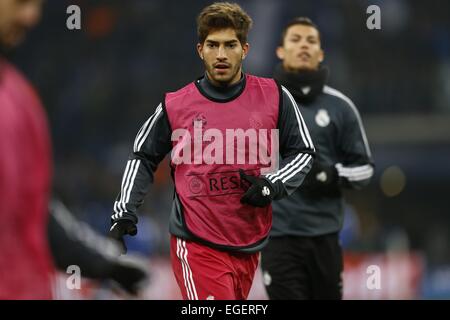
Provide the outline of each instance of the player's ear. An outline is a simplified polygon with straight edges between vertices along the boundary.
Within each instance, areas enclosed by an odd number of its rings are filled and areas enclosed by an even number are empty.
[[[197,43],[197,51],[199,55],[199,56],[202,60],[204,59],[202,51],[203,51],[203,45],[199,43]]]
[[[324,52],[321,48],[318,61],[321,63],[322,61],[323,63],[323,61],[325,57],[325,56]]]
[[[279,46],[278,46],[276,50],[276,54],[277,56],[280,60],[284,60],[285,56],[285,51],[283,47]]]
[[[249,43],[246,43],[242,45],[243,50],[242,59],[243,60],[244,60],[246,56],[247,56],[250,49],[250,47]]]

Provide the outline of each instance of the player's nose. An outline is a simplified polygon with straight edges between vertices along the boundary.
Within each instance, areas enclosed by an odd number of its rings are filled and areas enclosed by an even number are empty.
[[[301,42],[300,43],[300,47],[303,49],[309,49],[309,43],[307,41],[303,41]]]
[[[223,61],[221,60],[226,60],[227,58],[226,54],[226,50],[225,50],[224,46],[219,46],[217,55],[217,59]]]

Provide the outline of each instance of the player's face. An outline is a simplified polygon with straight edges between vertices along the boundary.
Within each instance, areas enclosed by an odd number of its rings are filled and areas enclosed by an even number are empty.
[[[240,80],[242,65],[242,61],[248,53],[249,46],[246,42],[243,46],[238,39],[235,30],[231,29],[224,29],[211,32],[202,44],[197,44],[197,49],[201,59],[203,60],[207,74],[213,84],[222,86],[232,84]]]
[[[277,48],[277,55],[283,62],[284,68],[289,71],[312,70],[317,70],[324,57],[324,53],[321,47],[320,39],[318,30],[314,27],[302,25],[294,25],[289,27],[285,36],[283,46]]]
[[[12,48],[18,45],[25,38],[27,31],[34,27],[40,19],[43,0],[0,0],[0,45],[5,48]]]

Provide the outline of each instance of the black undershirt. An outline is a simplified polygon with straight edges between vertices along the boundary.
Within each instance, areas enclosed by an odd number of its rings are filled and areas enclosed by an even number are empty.
[[[241,94],[245,87],[246,82],[245,77],[243,73],[241,73],[241,79],[236,83],[231,85],[221,86],[214,85],[209,79],[206,73],[203,77],[197,79],[195,83],[202,95],[211,100],[218,102],[227,102],[232,100],[236,98]]]

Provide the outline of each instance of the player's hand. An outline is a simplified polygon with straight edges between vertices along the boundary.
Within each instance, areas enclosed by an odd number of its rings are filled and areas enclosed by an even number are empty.
[[[241,168],[239,171],[241,180],[247,181],[250,185],[249,189],[245,193],[241,198],[240,201],[243,204],[248,204],[257,207],[265,207],[269,205],[272,201],[274,197],[274,190],[270,183],[266,179],[246,174]]]
[[[111,278],[120,285],[120,287],[132,295],[138,295],[141,290],[147,285],[150,280],[150,275],[148,271],[148,266],[147,266],[140,262],[132,260],[125,260],[120,257],[114,265],[112,271]]]
[[[137,233],[137,227],[135,223],[134,223],[130,220],[118,220],[112,222],[112,225],[109,232],[109,237],[116,240],[119,244],[120,246],[121,254],[126,254],[127,250],[127,248],[124,241],[123,236],[129,234],[127,235],[135,236]]]
[[[337,170],[334,165],[328,166],[322,165],[318,163],[314,163],[311,169],[307,175],[302,185],[303,189],[314,190],[320,189],[320,188],[334,185],[338,180],[338,174]]]

